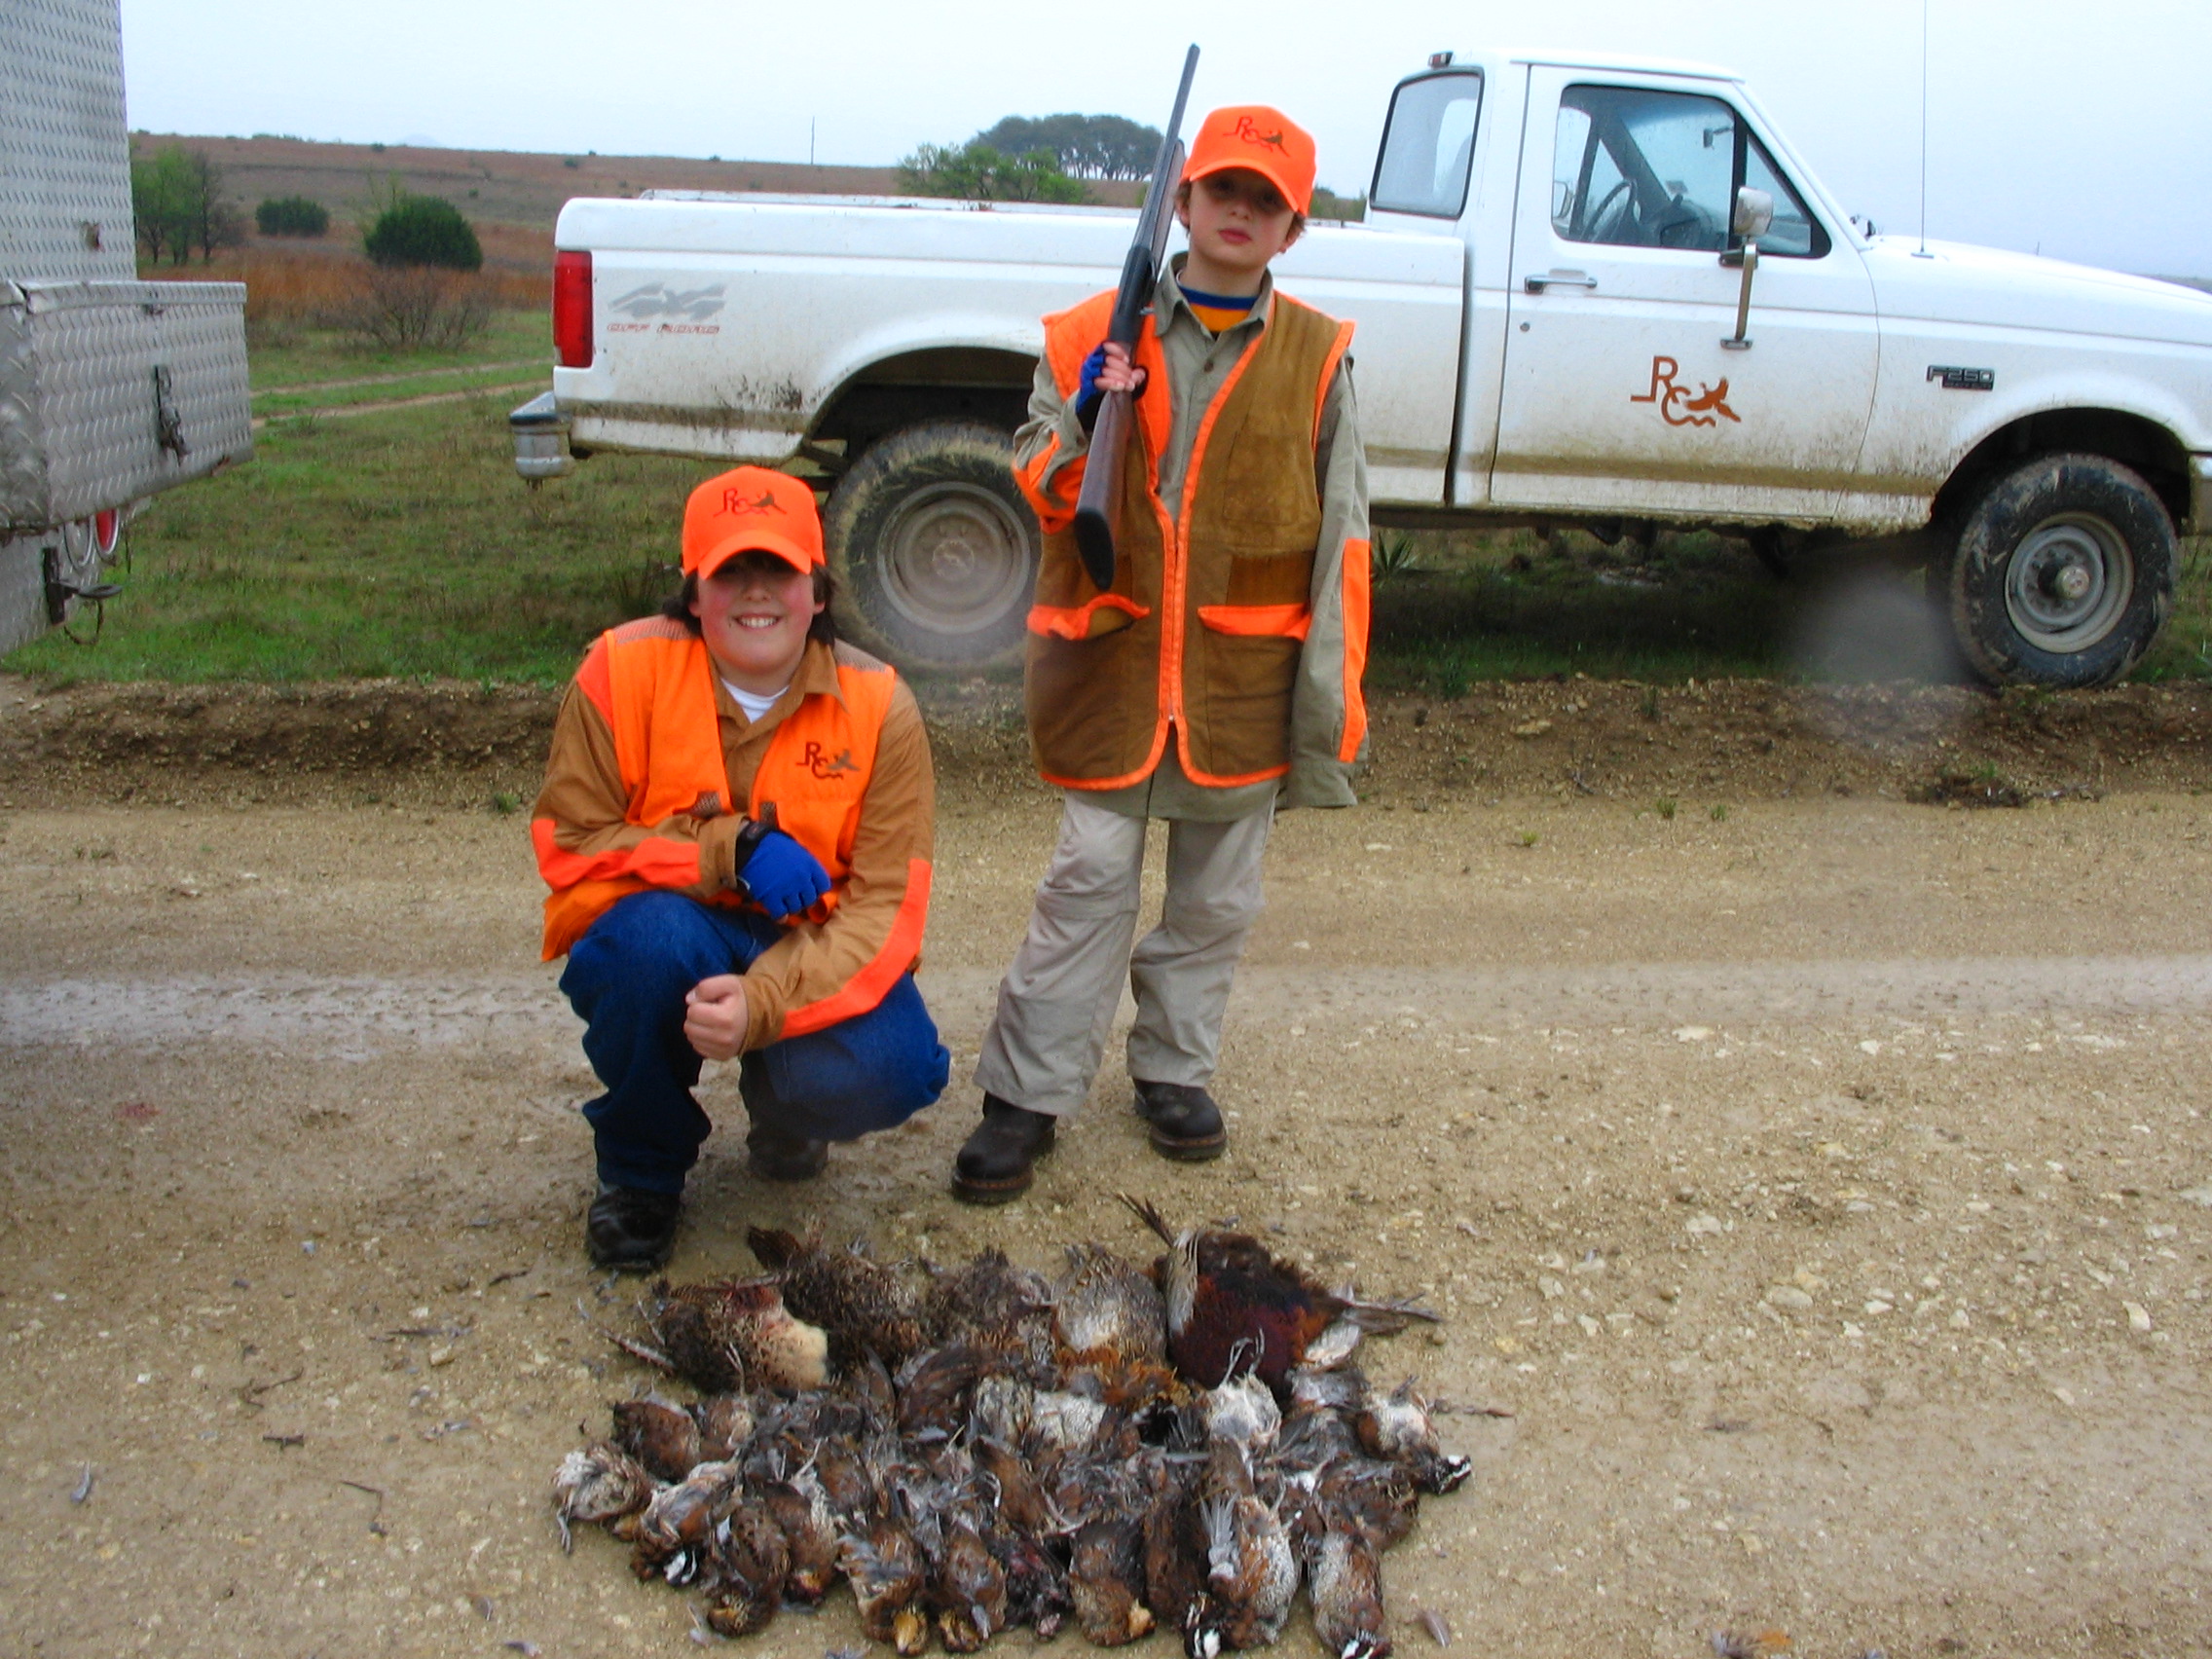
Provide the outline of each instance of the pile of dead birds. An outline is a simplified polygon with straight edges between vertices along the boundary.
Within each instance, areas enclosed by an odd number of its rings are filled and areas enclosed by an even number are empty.
[[[922,1282],[863,1253],[755,1228],[748,1235],[766,1276],[653,1289],[645,1339],[620,1345],[700,1391],[689,1406],[653,1394],[612,1405],[612,1432],[564,1460],[553,1493],[565,1544],[573,1522],[599,1523],[631,1546],[636,1575],[704,1592],[699,1624],[727,1638],[758,1633],[782,1606],[817,1606],[841,1577],[852,1586],[866,1635],[914,1656],[936,1641],[964,1654],[1021,1625],[1050,1640],[1071,1621],[1091,1643],[1119,1646],[1166,1626],[1196,1659],[1274,1642],[1306,1587],[1318,1636],[1337,1659],[1387,1656],[1380,1557],[1413,1527],[1420,1494],[1452,1492],[1470,1464],[1440,1450],[1429,1403],[1411,1382],[1381,1390],[1351,1361],[1363,1336],[1394,1332],[1427,1311],[1327,1290],[1247,1235],[1207,1227],[1173,1233],[1148,1203],[1125,1200],[1168,1246],[1149,1272],[1097,1244],[1071,1245],[1056,1278],[1017,1267],[995,1249]]]

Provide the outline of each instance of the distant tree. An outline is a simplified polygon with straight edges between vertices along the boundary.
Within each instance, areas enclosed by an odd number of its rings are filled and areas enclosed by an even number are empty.
[[[170,145],[152,157],[132,155],[130,166],[133,213],[138,242],[145,260],[158,265],[166,253],[178,262],[189,255],[193,240],[189,199],[191,183],[189,159],[181,146]]]
[[[1323,187],[1316,186],[1312,192],[1309,217],[1319,220],[1359,221],[1364,219],[1366,208],[1365,196],[1341,196]]]
[[[1040,148],[1021,155],[1008,155],[977,139],[959,147],[923,144],[898,164],[899,188],[909,194],[976,200],[1057,203],[1081,203],[1088,196],[1080,180],[1067,176],[1051,151]]]
[[[318,238],[326,234],[329,224],[329,212],[321,203],[301,196],[264,199],[255,210],[256,229],[264,236],[293,236]]]
[[[150,159],[133,155],[131,166],[133,211],[140,245],[149,262],[158,263],[166,253],[172,264],[184,264],[197,246],[205,261],[217,247],[232,245],[243,240],[243,223],[235,207],[222,195],[222,172],[205,152],[171,144]]]
[[[444,199],[394,192],[376,216],[364,238],[364,249],[374,264],[387,267],[432,267],[470,273],[480,269],[483,261],[480,240],[460,210]]]
[[[1120,116],[1066,113],[1039,118],[1010,116],[977,135],[976,141],[1009,154],[1026,154],[1039,148],[1052,152],[1064,172],[1076,176],[1132,180],[1148,178],[1161,139],[1161,131]]]

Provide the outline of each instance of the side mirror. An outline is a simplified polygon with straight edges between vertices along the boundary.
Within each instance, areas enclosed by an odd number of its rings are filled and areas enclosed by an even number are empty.
[[[1745,185],[1737,191],[1730,229],[1733,236],[1751,241],[1764,235],[1771,227],[1774,215],[1774,203],[1772,194]]]
[[[1731,234],[1740,240],[1740,246],[1721,255],[1723,265],[1741,265],[1742,276],[1735,334],[1720,341],[1725,350],[1746,350],[1752,345],[1747,333],[1749,307],[1754,274],[1758,263],[1757,239],[1771,227],[1774,210],[1772,194],[1746,185],[1738,190],[1731,221]]]

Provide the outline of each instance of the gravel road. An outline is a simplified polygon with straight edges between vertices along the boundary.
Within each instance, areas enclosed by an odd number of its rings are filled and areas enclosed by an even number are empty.
[[[1954,812],[1885,797],[1861,750],[1835,759],[1859,793],[1832,793],[1806,736],[1765,774],[1750,742],[1665,816],[1630,787],[1565,788],[1517,773],[1540,712],[1509,707],[1431,761],[1386,760],[1366,807],[1285,818],[1270,852],[1269,905],[1235,1001],[1219,1089],[1234,1118],[1231,1156],[1193,1169],[1150,1157],[1113,1066],[1026,1201],[997,1213],[953,1204],[944,1174],[975,1109],[965,1074],[1051,833],[1053,801],[952,734],[924,985],[956,1055],[956,1089],[908,1128],[839,1151],[811,1187],[765,1189],[744,1173],[733,1070],[711,1067],[703,1097],[722,1124],[694,1182],[678,1275],[751,1272],[745,1225],[813,1226],[896,1257],[958,1258],[990,1241],[1043,1267],[1072,1238],[1147,1248],[1114,1192],[1149,1195],[1173,1220],[1235,1216],[1330,1276],[1432,1301],[1447,1321],[1374,1347],[1371,1373],[1420,1376],[1478,1473],[1387,1560],[1399,1649],[1431,1650],[1415,1613],[1437,1611],[1463,1651],[1701,1659],[1721,1631],[1806,1655],[2201,1654],[2212,1642],[2212,1409],[2203,1369],[2212,1342],[2212,820],[2201,760],[2130,736],[2152,783],[2011,811]],[[590,1174],[577,1031],[535,954],[536,889],[521,818],[484,810],[488,774],[361,788],[259,777],[260,803],[148,760],[125,805],[87,786],[82,754],[51,777],[25,760],[0,789],[0,1112],[8,1197],[0,1240],[0,1654],[609,1653],[688,1651],[686,1609],[594,1532],[561,1555],[545,1501],[558,1457],[644,1377],[602,1334],[629,1324],[635,1287],[588,1272],[576,1237]],[[756,1650],[799,1659],[860,1641],[847,1597],[812,1620],[781,1619]],[[1633,738],[1637,692],[1545,692],[1615,702]],[[1284,1649],[1317,1652],[1302,1617]]]

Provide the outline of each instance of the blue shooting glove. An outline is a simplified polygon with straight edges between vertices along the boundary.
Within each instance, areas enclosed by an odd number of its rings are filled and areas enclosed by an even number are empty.
[[[758,834],[741,834],[736,847],[740,862],[732,879],[736,890],[758,904],[772,917],[781,919],[804,913],[830,890],[830,879],[821,862],[800,843],[783,831],[753,825],[748,830],[760,829]]]
[[[1103,395],[1095,386],[1097,376],[1105,365],[1105,349],[1102,343],[1085,359],[1081,369],[1075,408],[1078,419],[1086,431],[1090,430],[1095,423],[1099,404]]]

